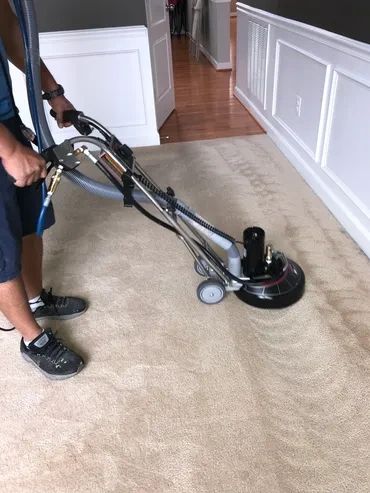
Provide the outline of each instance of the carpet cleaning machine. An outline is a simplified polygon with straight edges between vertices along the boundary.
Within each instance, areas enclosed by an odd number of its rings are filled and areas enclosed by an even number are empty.
[[[265,232],[260,227],[249,227],[244,232],[242,242],[221,231],[211,224],[179,199],[170,187],[164,190],[154,182],[137,161],[132,150],[117,139],[111,132],[98,122],[78,111],[67,111],[64,116],[65,121],[71,122],[81,135],[55,145],[44,111],[40,77],[40,61],[38,31],[33,0],[14,0],[14,5],[21,27],[25,49],[27,86],[30,109],[36,133],[39,150],[48,163],[48,170],[55,169],[47,189],[44,182],[44,201],[37,231],[42,235],[45,212],[63,176],[84,189],[98,196],[122,201],[126,207],[134,207],[157,224],[176,234],[193,257],[195,270],[204,279],[198,286],[197,293],[199,300],[206,304],[220,303],[228,292],[233,292],[245,303],[262,308],[281,308],[289,306],[299,300],[304,292],[305,276],[300,266],[270,245],[265,246]],[[99,183],[80,173],[77,169],[81,162],[87,160],[94,164],[107,177],[111,184]],[[149,211],[147,205],[153,206],[156,215]]]

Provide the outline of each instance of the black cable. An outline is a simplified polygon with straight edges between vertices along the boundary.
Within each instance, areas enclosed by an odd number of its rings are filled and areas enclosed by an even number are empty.
[[[133,203],[134,207],[150,220],[164,228],[178,235],[178,233],[176,229],[162,221],[158,218],[153,215],[149,212],[143,207],[134,199],[133,198]]]
[[[216,263],[217,265],[222,271],[225,275],[230,277],[235,281],[243,284],[245,282],[236,276],[229,272],[229,270],[225,268],[218,258],[198,241],[194,239],[195,243],[199,246],[209,259]],[[134,207],[150,220],[168,230],[174,233],[178,236],[180,236],[176,229],[162,221],[158,218],[154,216],[143,207],[135,200],[133,200]]]
[[[195,240],[197,244],[202,250],[208,258],[217,264],[217,265],[224,274],[229,277],[233,280],[239,283],[244,284],[246,281],[239,278],[231,273],[222,263],[218,258],[203,245],[199,242]]]
[[[150,180],[145,177],[141,175],[134,175],[144,186],[164,200],[172,207],[200,225],[206,229],[231,242],[235,244],[235,239],[229,235],[221,231],[204,220],[200,218],[195,214],[190,211],[185,207],[179,204],[176,198],[171,196],[155,186]]]
[[[169,204],[171,206],[210,231],[215,233],[233,243],[237,241],[232,237],[224,233],[200,218],[189,210],[179,204],[176,198],[158,188],[148,179],[142,175],[138,174],[133,174],[128,168],[127,171],[128,175],[132,178],[133,175],[147,188]],[[137,210],[150,220],[159,225],[167,230],[172,232],[179,236],[178,231],[174,228],[153,215],[140,205],[137,201],[133,199],[133,204]],[[208,257],[213,260],[224,274],[239,283],[245,283],[241,279],[229,272],[229,270],[225,268],[218,258],[206,249],[201,243],[194,239],[197,244]],[[237,243],[243,243],[238,241]]]
[[[15,327],[9,329],[5,329],[0,327],[0,331],[5,332],[10,332],[15,330]]]

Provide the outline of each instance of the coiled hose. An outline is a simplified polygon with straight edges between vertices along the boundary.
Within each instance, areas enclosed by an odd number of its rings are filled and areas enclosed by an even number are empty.
[[[40,148],[40,152],[55,145],[46,117],[44,107],[42,96],[42,90],[40,68],[40,55],[37,20],[33,0],[14,0],[15,9],[20,23],[25,49],[25,54],[28,98],[31,111],[31,115],[38,139]],[[71,182],[88,192],[100,197],[122,201],[122,192],[111,185],[98,182],[84,175],[75,169],[70,171],[65,171],[64,174]],[[236,240],[214,227],[191,211],[186,206],[181,204],[174,198],[159,189],[145,177],[141,177],[142,183],[150,190],[180,212],[210,231],[231,242]]]
[[[45,113],[42,97],[42,90],[40,70],[40,55],[38,35],[38,28],[33,0],[14,0],[14,5],[21,27],[25,49],[27,84],[28,97],[31,110],[31,116],[42,150],[52,147],[55,143],[49,128]],[[122,193],[111,185],[101,183],[85,176],[77,170],[63,173],[73,183],[79,186],[88,192],[101,197],[117,200],[122,200]]]

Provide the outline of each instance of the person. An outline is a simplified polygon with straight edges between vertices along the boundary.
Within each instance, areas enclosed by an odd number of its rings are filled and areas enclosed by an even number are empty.
[[[32,363],[48,377],[54,379],[65,379],[75,375],[84,367],[84,361],[79,355],[67,347],[50,329],[42,330],[38,322],[42,319],[62,320],[77,317],[86,311],[87,303],[79,298],[55,295],[52,291],[46,292],[43,287],[42,268],[43,246],[42,238],[36,235],[38,218],[42,204],[42,188],[39,181],[46,177],[46,164],[43,158],[33,150],[26,138],[23,126],[14,102],[8,60],[24,72],[24,54],[22,38],[17,18],[10,7],[8,0],[0,0],[0,310],[19,332],[21,336],[20,350],[25,359]],[[64,95],[64,90],[56,81],[43,62],[41,62],[41,74],[44,97],[56,113],[59,127],[71,125],[63,123],[63,111],[74,108]],[[50,206],[45,223],[45,229],[50,228],[55,222],[53,210]]]

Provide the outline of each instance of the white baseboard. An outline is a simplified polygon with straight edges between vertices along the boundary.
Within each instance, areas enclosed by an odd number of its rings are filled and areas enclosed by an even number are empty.
[[[305,160],[302,155],[294,148],[283,134],[278,131],[250,99],[237,86],[234,91],[234,94],[244,106],[246,106],[251,113],[266,131],[268,135],[273,141],[322,200],[337,219],[370,258],[370,233],[367,229],[366,225],[362,223],[357,214],[354,213],[329,186],[328,186]]]
[[[131,146],[156,145],[160,143],[156,119],[151,64],[147,27],[134,27],[97,29],[40,34],[40,48],[42,57],[57,79],[65,88],[67,96],[77,108],[105,125],[121,140]],[[11,67],[13,86],[17,104],[24,122],[28,125],[32,125],[29,113],[24,77],[17,69]],[[76,134],[74,130],[60,130],[52,119],[48,114],[48,118],[56,143]],[[49,107],[45,105],[47,112]]]
[[[200,45],[200,49],[201,51],[214,67],[217,70],[232,70],[232,63],[230,62],[218,62],[209,52],[203,45]]]

